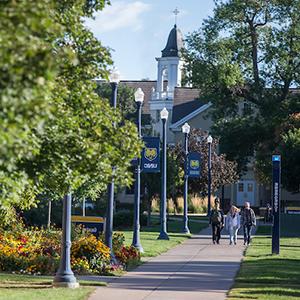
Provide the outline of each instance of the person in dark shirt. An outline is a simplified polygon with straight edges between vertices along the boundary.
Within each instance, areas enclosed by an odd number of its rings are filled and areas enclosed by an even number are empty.
[[[216,198],[214,207],[213,208],[210,213],[209,220],[209,224],[211,224],[212,228],[212,240],[215,245],[215,243],[219,244],[221,236],[221,231],[224,226],[224,216],[223,212],[220,208],[220,201]]]
[[[249,245],[251,240],[251,235],[252,227],[255,226],[256,226],[256,217],[254,211],[250,208],[250,204],[249,202],[245,202],[245,206],[241,213],[241,225],[243,226],[244,234],[244,245]]]

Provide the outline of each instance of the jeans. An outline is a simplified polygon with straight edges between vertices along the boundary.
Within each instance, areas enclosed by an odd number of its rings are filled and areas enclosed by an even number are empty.
[[[245,243],[249,244],[251,239],[252,224],[245,224],[247,225],[243,225],[244,233],[244,243]]]
[[[239,228],[237,227],[239,226],[234,226],[229,228],[230,242],[231,244],[234,243],[236,244],[237,240],[237,233]]]
[[[212,239],[214,243],[216,241],[218,244],[221,237],[221,224],[212,224]]]

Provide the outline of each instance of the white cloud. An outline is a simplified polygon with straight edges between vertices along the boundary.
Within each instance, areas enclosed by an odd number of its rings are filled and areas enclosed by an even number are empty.
[[[143,20],[140,15],[150,9],[150,5],[142,2],[143,1],[125,2],[119,1],[117,2],[113,2],[111,6],[106,6],[103,11],[97,13],[94,20],[90,19],[86,20],[86,25],[96,34],[112,31],[122,28],[130,28],[134,31],[140,30],[143,26]]]

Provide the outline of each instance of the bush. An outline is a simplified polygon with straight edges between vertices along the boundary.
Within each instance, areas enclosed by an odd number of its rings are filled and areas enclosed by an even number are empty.
[[[131,246],[122,246],[120,250],[115,252],[115,257],[124,265],[126,269],[130,268],[132,266],[138,265],[140,262],[140,254],[138,250],[135,247]]]
[[[124,210],[122,211],[118,211],[118,212],[114,214],[114,220],[113,220],[115,229],[116,228],[120,228],[133,227],[134,213],[133,211]],[[147,224],[147,216],[143,214],[141,214],[140,217],[140,225],[142,226],[146,226]]]

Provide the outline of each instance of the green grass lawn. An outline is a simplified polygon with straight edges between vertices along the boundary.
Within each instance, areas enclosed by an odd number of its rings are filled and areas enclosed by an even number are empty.
[[[0,273],[0,299],[7,300],[58,300],[62,299],[67,300],[83,300],[87,299],[89,295],[93,292],[96,286],[100,286],[105,285],[105,283],[92,281],[79,281],[81,287],[76,289],[56,288],[52,288],[52,283],[53,277],[47,276],[40,276],[20,275]]]
[[[229,293],[228,299],[254,299],[271,300],[300,299],[300,238],[281,238],[280,255],[271,255],[271,236],[256,236],[251,245],[247,250],[239,272],[232,290]],[[258,234],[263,234],[270,230],[271,227],[264,226],[258,229]]]
[[[183,220],[168,220],[168,233],[170,240],[157,240],[158,235],[159,237],[160,228],[159,224],[156,224],[155,218],[154,220],[155,225],[148,227],[143,227],[140,233],[141,243],[145,252],[141,255],[144,257],[151,257],[156,256],[164,252],[181,243],[191,236],[190,235],[182,234],[183,224]],[[199,233],[201,229],[207,227],[207,224],[199,223],[191,221],[188,226],[192,234]],[[128,246],[132,243],[132,239],[133,231],[124,231],[125,237],[125,242]]]

